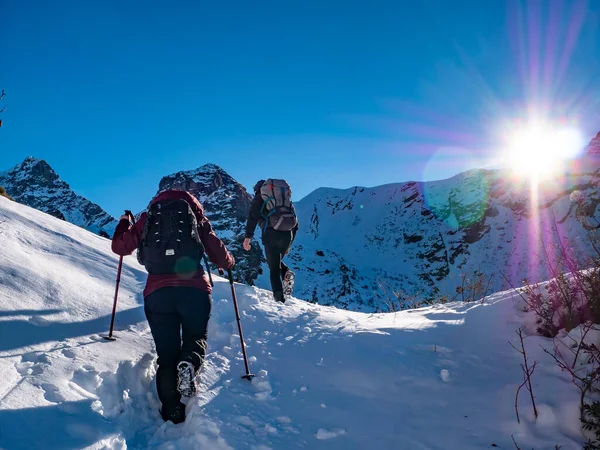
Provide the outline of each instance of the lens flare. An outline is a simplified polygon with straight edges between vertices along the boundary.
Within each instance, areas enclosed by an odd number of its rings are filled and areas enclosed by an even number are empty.
[[[565,161],[574,157],[582,150],[584,142],[581,134],[576,128],[553,127],[549,124],[534,122],[516,130],[510,135],[508,147],[505,151],[505,163],[518,174],[537,179],[544,179],[554,175]]]

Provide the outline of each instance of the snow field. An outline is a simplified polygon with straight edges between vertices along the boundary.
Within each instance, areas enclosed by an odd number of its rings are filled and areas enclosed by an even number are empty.
[[[110,252],[109,242],[74,226],[0,197],[0,331],[0,449],[254,449],[449,449],[513,448],[511,433],[523,448],[548,449],[559,443],[563,449],[580,449],[583,439],[578,425],[577,390],[541,350],[552,342],[533,335],[525,340],[529,358],[540,362],[533,381],[540,416],[535,421],[526,394],[520,397],[521,424],[517,423],[514,412],[514,394],[521,381],[520,356],[507,342],[517,343],[514,331],[528,320],[520,310],[519,297],[509,292],[493,294],[482,304],[448,304],[389,314],[369,314],[339,310],[292,299],[283,305],[274,302],[269,292],[236,284],[250,366],[256,376],[251,382],[241,379],[244,367],[228,281],[214,275],[213,311],[209,328],[209,353],[200,377],[201,394],[187,401],[187,421],[178,425],[161,421],[154,383],[155,353],[143,310],[141,292],[146,275],[132,256],[124,259],[114,343],[102,339],[109,327],[118,258]]]

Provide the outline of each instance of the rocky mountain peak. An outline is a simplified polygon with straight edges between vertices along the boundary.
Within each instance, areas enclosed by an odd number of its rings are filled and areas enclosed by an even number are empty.
[[[159,184],[159,192],[170,189],[179,189],[188,191],[198,198],[208,211],[212,210],[213,213],[218,215],[219,211],[224,207],[231,210],[237,221],[245,221],[252,198],[245,188],[220,167],[214,164],[206,164],[196,169],[179,172],[163,177]]]
[[[0,184],[13,199],[18,202],[42,211],[77,225],[104,236],[108,236],[112,234],[116,225],[116,220],[96,204],[76,194],[70,187],[45,160],[29,156],[10,170],[0,173]]]
[[[600,155],[600,131],[590,142],[587,148],[587,153],[591,155]]]
[[[18,180],[23,180],[29,182],[34,182],[43,186],[55,185],[56,188],[69,188],[69,185],[61,179],[58,175],[46,161],[42,159],[38,159],[32,156],[29,156],[22,162],[9,171],[0,174],[0,176],[10,176]]]
[[[188,191],[200,201],[210,222],[218,237],[221,238],[236,260],[236,279],[245,283],[254,284],[255,279],[262,272],[261,265],[264,260],[260,247],[255,243],[250,252],[244,251],[242,247],[244,236],[246,219],[250,208],[252,197],[243,186],[223,169],[215,164],[205,164],[196,169],[177,172],[162,178],[159,184],[158,192],[173,189],[179,189]]]

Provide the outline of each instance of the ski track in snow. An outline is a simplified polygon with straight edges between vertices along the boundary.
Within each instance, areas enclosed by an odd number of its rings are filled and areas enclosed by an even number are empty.
[[[200,375],[201,393],[187,401],[187,421],[178,425],[161,421],[155,387],[155,352],[140,300],[144,276],[134,257],[125,258],[115,330],[117,342],[103,340],[110,321],[117,257],[111,253],[108,242],[69,224],[0,198],[0,220],[5,220],[0,234],[0,449],[248,449],[257,450],[299,448],[316,449],[372,448],[377,449],[482,449],[495,444],[500,448],[513,448],[511,433],[523,448],[580,448],[583,439],[577,421],[577,394],[567,377],[548,361],[540,347],[549,342],[533,335],[525,340],[530,360],[540,360],[534,387],[540,415],[535,422],[524,394],[520,399],[521,425],[514,417],[514,392],[521,382],[520,357],[507,343],[525,319],[513,294],[500,292],[487,298],[484,304],[448,304],[391,314],[367,314],[314,305],[293,298],[284,305],[275,303],[268,292],[236,284],[250,365],[256,376],[251,382],[241,379],[244,369],[229,283],[216,275],[207,360]]]

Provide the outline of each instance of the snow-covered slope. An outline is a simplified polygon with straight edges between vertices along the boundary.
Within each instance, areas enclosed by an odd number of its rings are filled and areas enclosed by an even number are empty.
[[[159,184],[159,192],[168,189],[180,189],[187,190],[199,199],[216,233],[225,243],[236,259],[236,280],[251,284],[262,271],[261,264],[265,262],[259,246],[254,245],[250,252],[244,251],[242,247],[245,225],[252,198],[245,188],[219,166],[212,164],[207,164],[193,170],[183,171],[163,177]]]
[[[385,307],[382,303],[385,294],[378,285],[380,281],[396,291],[426,299],[438,300],[444,293],[452,298],[461,282],[461,274],[471,275],[477,270],[492,278],[491,291],[505,288],[504,275],[517,286],[525,276],[532,280],[541,280],[547,277],[540,262],[544,257],[541,237],[549,244],[558,236],[551,230],[557,225],[561,235],[569,237],[571,243],[577,242],[585,232],[575,215],[600,218],[597,207],[600,202],[600,159],[589,157],[574,162],[565,168],[563,174],[540,185],[539,190],[533,190],[529,181],[516,179],[508,171],[492,170],[471,170],[447,180],[422,183],[412,182],[386,185],[373,188],[357,187],[345,190],[320,188],[297,203],[301,226],[290,260],[297,273],[297,295],[312,301],[356,310],[373,311]],[[589,249],[583,245],[575,251],[584,258]],[[571,194],[576,190],[581,203],[573,203]]]
[[[178,426],[160,420],[154,384],[154,353],[140,295],[145,275],[133,257],[125,257],[116,324],[117,342],[103,340],[109,325],[117,263],[108,241],[66,222],[0,197],[0,449],[261,449],[452,449],[513,448],[511,433],[522,448],[549,449],[559,444],[563,450],[580,448],[582,440],[577,419],[578,393],[566,375],[549,362],[540,346],[553,344],[539,336],[526,338],[530,360],[540,360],[535,376],[535,391],[540,417],[534,422],[525,394],[520,397],[521,425],[514,417],[514,392],[522,381],[520,356],[507,343],[524,320],[512,293],[497,293],[482,304],[450,304],[397,313],[373,314],[345,311],[292,299],[284,305],[274,303],[266,291],[236,284],[251,368],[258,376],[250,383],[240,377],[244,372],[229,284],[215,276],[214,306],[209,331],[209,354],[201,377],[202,393],[188,402],[186,422]]]
[[[29,157],[9,171],[0,172],[0,184],[14,200],[75,224],[96,233],[100,233],[106,236],[112,236],[116,223],[115,219],[107,213],[98,205],[76,194],[44,160]]]

